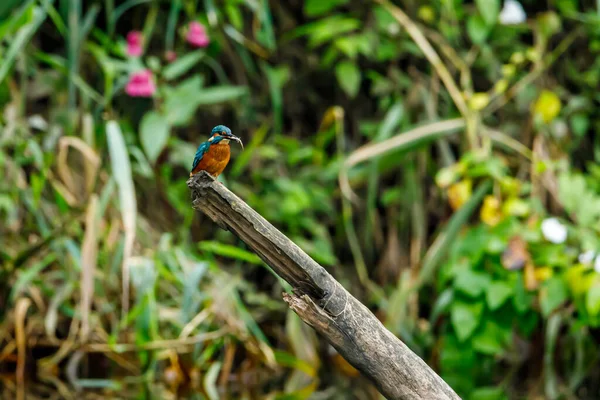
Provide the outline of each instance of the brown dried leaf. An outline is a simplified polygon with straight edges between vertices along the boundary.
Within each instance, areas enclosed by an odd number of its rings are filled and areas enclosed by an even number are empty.
[[[502,264],[505,269],[511,270],[515,270],[522,269],[527,263],[530,259],[530,255],[527,250],[527,245],[525,241],[519,236],[515,236],[510,239],[506,249],[503,253],[501,259]]]
[[[89,317],[94,291],[94,274],[96,269],[98,248],[97,237],[97,215],[98,195],[92,194],[86,215],[86,229],[83,240],[82,249],[82,254],[81,287],[81,326],[80,337],[82,342],[86,342],[90,331],[89,326]]]

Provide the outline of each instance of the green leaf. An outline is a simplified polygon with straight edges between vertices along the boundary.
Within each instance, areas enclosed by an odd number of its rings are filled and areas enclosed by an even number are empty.
[[[494,355],[501,354],[504,350],[504,348],[511,334],[512,329],[503,329],[499,324],[494,321],[489,319],[490,317],[488,316],[482,326],[475,334],[472,339],[472,344],[474,349],[483,354]]]
[[[543,317],[547,317],[563,303],[568,299],[568,290],[566,285],[560,277],[554,276],[545,282],[540,291],[540,305]]]
[[[354,98],[358,93],[360,87],[361,79],[361,74],[358,68],[355,63],[348,61],[343,61],[336,66],[335,73],[339,84],[349,97]]]
[[[588,115],[580,113],[571,116],[570,121],[571,128],[575,136],[579,138],[583,137],[587,132],[589,128],[590,124],[590,119]]]
[[[454,287],[458,290],[467,295],[471,297],[477,297],[486,290],[490,282],[490,278],[487,274],[470,270],[471,269],[463,269],[458,273],[454,283]]]
[[[523,278],[520,274],[515,284],[514,291],[513,304],[518,312],[522,314],[531,308],[531,304],[533,300],[533,295],[527,291],[525,287]]]
[[[214,241],[203,241],[198,244],[200,250],[208,252],[222,256],[258,265],[262,264],[262,260],[255,254],[235,246],[229,245]]]
[[[267,64],[269,63],[262,63],[262,68],[264,69],[269,85],[274,124],[272,129],[276,132],[283,132],[283,88],[289,79],[290,77],[290,67],[283,65],[284,66],[272,67]]]
[[[335,47],[345,54],[348,58],[354,59],[360,54],[366,55],[371,55],[374,49],[371,43],[369,35],[363,34],[354,34],[356,35],[343,36],[336,39],[334,43]]]
[[[578,224],[591,228],[598,228],[598,221],[600,221],[600,197],[593,189],[589,187],[583,175],[569,172],[564,172],[559,175],[558,180],[558,192],[559,198],[567,211],[576,217]]]
[[[492,26],[495,25],[498,19],[500,10],[500,0],[476,0],[476,4],[479,12],[483,18],[483,19],[488,26]]]
[[[145,114],[140,125],[140,140],[143,148],[151,163],[154,163],[166,145],[169,137],[170,127],[166,118],[157,112],[152,111]]]
[[[513,288],[508,283],[504,282],[493,282],[489,287],[486,293],[486,299],[490,310],[495,310],[502,306],[508,299],[513,293]]]
[[[470,16],[467,21],[467,32],[472,42],[478,45],[482,45],[488,37],[490,31],[488,26],[480,16],[476,15],[474,16]]]
[[[217,86],[204,89],[191,100],[197,105],[207,105],[220,103],[234,100],[247,94],[247,88],[243,86]]]
[[[19,53],[26,47],[29,41],[46,18],[47,14],[44,8],[40,7],[35,7],[33,10],[33,19],[28,23],[20,28],[14,38],[10,40],[10,44],[7,51],[3,51],[2,58],[2,63],[0,63],[0,82],[2,82],[10,70]]]
[[[187,79],[174,88],[165,87],[165,98],[164,109],[169,123],[174,126],[179,126],[186,125],[193,116],[198,105],[193,99],[201,92],[203,81],[199,74]]]
[[[174,88],[165,88],[165,105],[164,107],[168,122],[174,126],[182,126],[187,124],[193,116],[197,108],[201,105],[210,105],[230,101],[238,98],[247,94],[247,88],[243,86],[218,86],[207,88],[202,88],[202,80],[200,76],[195,75]]]
[[[314,17],[322,15],[327,13],[332,10],[332,9],[341,5],[347,4],[349,0],[306,0],[304,3],[304,14],[309,17]]]
[[[252,133],[250,142],[244,146],[245,150],[235,159],[235,162],[228,175],[233,178],[239,176],[246,168],[252,158],[256,156],[256,150],[261,149],[266,136],[269,130],[269,124],[264,123]]]
[[[440,370],[442,378],[455,390],[460,393],[470,393],[474,385],[473,374],[480,365],[481,356],[477,354],[469,343],[459,343],[455,335],[445,335],[440,351]]]
[[[199,306],[202,300],[202,293],[200,287],[200,281],[204,276],[208,268],[208,262],[198,262],[188,257],[182,252],[178,251],[176,254],[179,261],[183,268],[184,275],[181,277],[183,288],[183,297],[180,303],[181,311],[181,322],[184,324],[191,320],[198,311]]]
[[[4,0],[0,5],[0,21],[4,21],[9,15],[11,13],[22,3],[22,0]],[[10,16],[13,18],[16,16],[14,14]]]
[[[478,388],[471,393],[468,399],[471,400],[503,400],[507,399],[507,398],[502,387],[495,387],[489,386],[491,387],[482,387]]]
[[[43,269],[54,262],[56,260],[56,256],[53,252],[44,257],[41,261],[36,262],[26,268],[21,270],[15,283],[11,287],[11,291],[10,298],[13,302],[30,283],[32,281],[40,277],[40,274]]]
[[[446,313],[454,299],[454,290],[451,288],[447,288],[439,295],[434,304],[431,311],[429,319],[430,323],[434,324],[439,316],[443,313]]]
[[[187,72],[203,58],[205,54],[203,50],[198,50],[187,54],[169,64],[163,69],[162,73],[163,77],[167,80],[172,80],[179,77]]]
[[[336,14],[329,17],[324,18],[317,21],[305,24],[294,30],[284,37],[287,40],[305,35],[309,36],[309,48],[313,48],[328,42],[337,37],[360,28],[361,24],[361,20],[354,18],[350,18]]]
[[[483,303],[475,303],[455,302],[451,308],[451,322],[459,341],[463,342],[471,336],[479,324],[481,316],[483,312]]]
[[[600,313],[600,285],[597,281],[596,284],[592,285],[587,293],[586,298],[586,306],[587,312],[593,317],[597,317]]]

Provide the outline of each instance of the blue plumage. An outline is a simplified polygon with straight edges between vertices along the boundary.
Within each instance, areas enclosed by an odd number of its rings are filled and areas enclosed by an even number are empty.
[[[224,139],[222,136],[215,136],[211,141],[207,141],[200,144],[195,154],[195,155],[191,171],[193,171],[202,159],[204,155],[209,149],[211,145],[217,144]],[[228,130],[230,129],[220,125],[215,127],[211,133],[212,134],[217,133],[222,131],[223,129],[216,131],[215,130],[220,127],[224,128]]]
[[[211,136],[218,133],[220,134],[222,133],[225,135],[232,135],[231,129],[226,126],[222,125],[218,125],[214,127],[211,132]]]

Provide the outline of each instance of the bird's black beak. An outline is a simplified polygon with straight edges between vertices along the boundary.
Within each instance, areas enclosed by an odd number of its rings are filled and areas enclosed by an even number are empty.
[[[235,141],[239,143],[243,151],[244,147],[242,141],[240,138],[232,134],[230,135],[228,135],[228,139]]]

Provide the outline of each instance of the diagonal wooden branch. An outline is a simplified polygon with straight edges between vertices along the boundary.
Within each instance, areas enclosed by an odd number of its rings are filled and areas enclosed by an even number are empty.
[[[355,298],[321,266],[237,196],[204,171],[187,180],[192,193],[193,207],[203,212],[221,227],[232,232],[247,244],[256,254],[293,287],[293,295],[284,294],[284,299],[303,321],[310,325],[328,341],[346,360],[370,379],[387,399],[459,399],[452,389],[421,359],[396,337],[360,302]]]

